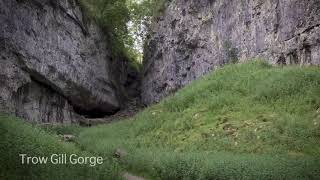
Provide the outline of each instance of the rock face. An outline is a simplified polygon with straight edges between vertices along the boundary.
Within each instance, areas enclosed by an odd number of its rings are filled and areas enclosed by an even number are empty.
[[[0,110],[11,112],[30,121],[67,123],[76,122],[81,118],[78,114],[95,116],[112,114],[120,108],[121,104],[123,84],[127,79],[124,70],[116,74],[112,71],[118,71],[115,63],[116,59],[112,59],[110,48],[101,30],[92,22],[86,22],[81,12],[80,7],[75,0],[0,0],[0,68]],[[123,73],[120,76],[124,82],[119,82],[119,73]]]
[[[320,0],[314,0],[222,0],[176,0],[170,2],[164,13],[158,18],[151,28],[151,33],[145,49],[144,70],[142,86],[142,101],[147,104],[153,103],[158,101],[163,97],[185,85],[191,81],[222,65],[230,62],[245,61],[251,58],[263,58],[274,64],[297,64],[320,65]]]

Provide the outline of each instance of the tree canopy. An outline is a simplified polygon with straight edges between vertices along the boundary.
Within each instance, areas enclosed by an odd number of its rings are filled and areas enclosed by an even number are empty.
[[[164,5],[166,0],[80,0],[81,4],[89,15],[96,20],[96,21],[106,33],[108,33],[111,39],[113,52],[116,54],[120,53],[125,55],[129,58],[134,60],[140,63],[142,62],[142,55],[143,51],[142,48],[148,32],[148,27],[150,26],[153,16],[156,16],[161,9]]]

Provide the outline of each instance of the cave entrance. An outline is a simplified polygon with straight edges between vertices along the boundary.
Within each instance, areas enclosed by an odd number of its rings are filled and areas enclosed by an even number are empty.
[[[105,117],[113,115],[117,113],[119,111],[116,111],[112,113],[108,113],[93,109],[94,110],[85,110],[75,106],[73,106],[73,110],[78,114],[86,118],[90,119],[94,119],[105,118]]]

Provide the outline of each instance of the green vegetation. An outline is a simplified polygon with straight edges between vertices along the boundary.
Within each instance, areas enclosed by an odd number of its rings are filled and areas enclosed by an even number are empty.
[[[149,30],[148,30],[154,16],[158,16],[160,12],[164,9],[166,0],[80,0],[80,3],[87,16],[92,19],[95,20],[102,29],[108,36],[108,40],[111,44],[112,52],[114,57],[124,56],[131,60],[133,66],[139,66],[142,62],[142,48],[147,35]]]
[[[228,63],[232,63],[235,64],[239,62],[238,55],[238,49],[233,47],[231,42],[232,41],[228,40],[224,42],[223,46],[225,51],[228,58],[226,59],[228,59]]]
[[[114,56],[118,56],[125,53],[126,49],[125,48],[126,41],[128,38],[127,22],[130,20],[130,13],[128,8],[126,4],[126,0],[80,0],[80,4],[81,4],[84,11],[88,17],[96,21],[102,29],[108,36],[108,41],[112,43],[111,45],[112,51]]]
[[[51,124],[39,125],[35,124],[32,126],[36,126],[39,127],[44,130],[48,133],[51,134],[60,135],[69,134],[77,136],[84,130],[87,128],[81,126],[76,124],[69,125],[71,124],[60,125],[62,124]]]
[[[126,151],[127,155],[114,162],[107,164],[108,173],[116,174],[119,168],[116,164],[127,171],[142,175],[151,179],[316,179],[320,179],[320,108],[320,69],[316,67],[273,67],[264,62],[258,61],[254,61],[244,64],[230,64],[192,83],[161,102],[146,109],[133,118],[123,121],[86,129],[77,127],[48,128],[50,132],[65,132],[77,134],[75,145],[67,145],[39,130],[34,131],[32,127],[19,121],[5,120],[1,119],[0,134],[5,143],[5,150],[1,152],[1,158],[7,158],[6,162],[13,162],[12,168],[17,166],[15,157],[18,152],[24,151],[23,146],[35,154],[48,152],[63,150],[70,152],[81,150],[89,153],[106,157],[113,157],[116,149]],[[70,176],[81,174],[92,169],[87,168],[70,170]],[[11,168],[10,174],[22,172]],[[11,156],[3,157],[10,150]],[[53,173],[48,171],[46,166],[44,172],[48,174]],[[62,168],[56,172],[63,172]]]
[[[263,62],[252,62],[244,64],[229,65],[191,84],[160,103],[147,109],[139,114],[133,119],[89,129],[82,132],[78,143],[84,148],[94,153],[109,155],[117,148],[123,148],[130,153],[123,163],[128,168],[138,172],[146,172],[150,175],[164,179],[300,179],[319,178],[320,172],[317,167],[320,167],[320,109],[320,69],[315,67],[273,67]]]
[[[54,165],[50,163],[43,165],[22,165],[19,154],[28,154],[28,156],[42,156],[49,157],[53,154],[63,154],[65,153],[69,155],[74,154],[81,156],[94,156],[91,154],[81,150],[74,145],[61,142],[57,136],[53,134],[47,133],[39,128],[31,125],[19,119],[1,114],[0,119],[0,179],[76,179],[118,179],[120,170],[118,163],[110,158],[105,158],[103,165],[99,165],[92,167],[89,165],[73,165],[69,164],[63,165]]]

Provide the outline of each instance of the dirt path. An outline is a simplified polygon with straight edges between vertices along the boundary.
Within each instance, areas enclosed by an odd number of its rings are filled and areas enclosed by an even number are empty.
[[[126,171],[123,175],[123,178],[126,180],[146,180],[144,178],[133,175],[127,172]]]

